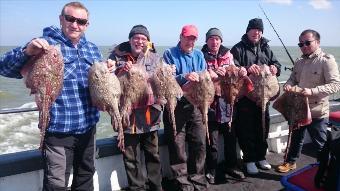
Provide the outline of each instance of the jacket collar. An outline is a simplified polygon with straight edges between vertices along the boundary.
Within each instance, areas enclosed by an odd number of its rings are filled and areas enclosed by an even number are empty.
[[[249,40],[247,36],[247,34],[244,34],[242,37],[241,41],[247,46],[251,48],[255,47],[255,45],[251,42]],[[261,37],[260,41],[258,45],[259,46],[262,48],[263,47],[267,45],[269,41],[269,40],[264,37]]]
[[[209,51],[207,44],[205,44],[202,49],[202,51],[204,55],[205,59],[210,60],[211,60],[222,57],[229,51],[229,49],[222,45],[221,45],[217,54],[218,55],[215,55]]]
[[[58,28],[55,26],[51,26],[43,29],[43,36],[51,37],[52,38],[62,42],[70,46],[74,46],[71,40],[66,37],[60,28]],[[87,41],[84,34],[83,34],[80,39],[77,45],[79,47],[81,47],[87,43]]]
[[[321,48],[319,48],[312,53],[313,54],[307,55],[302,55],[301,57],[306,59],[311,58],[317,57],[321,55],[322,53],[322,52]]]

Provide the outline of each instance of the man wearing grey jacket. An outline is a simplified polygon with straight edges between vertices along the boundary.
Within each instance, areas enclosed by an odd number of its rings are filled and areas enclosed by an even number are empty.
[[[300,34],[298,46],[303,54],[295,63],[293,70],[289,79],[284,86],[284,91],[289,91],[296,85],[303,89],[303,94],[308,97],[310,110],[311,109],[312,123],[308,125],[300,127],[298,130],[294,130],[292,134],[292,139],[286,161],[282,165],[278,166],[277,171],[284,173],[294,169],[296,169],[296,162],[301,152],[306,129],[307,129],[316,147],[317,151],[320,151],[327,139],[326,122],[328,122],[329,110],[329,95],[338,92],[340,89],[340,80],[338,67],[336,62],[334,56],[323,52],[320,47],[320,34],[316,31],[309,29],[304,31]]]

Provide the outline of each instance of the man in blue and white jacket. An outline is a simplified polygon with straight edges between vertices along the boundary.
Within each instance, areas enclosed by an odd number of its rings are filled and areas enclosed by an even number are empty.
[[[50,45],[60,44],[64,62],[65,63],[63,88],[50,110],[50,120],[43,145],[44,173],[43,190],[65,190],[67,186],[71,168],[73,167],[73,175],[72,190],[93,190],[93,175],[95,171],[94,162],[95,139],[96,125],[99,119],[99,113],[97,109],[92,106],[88,86],[88,71],[94,61],[102,61],[102,56],[97,46],[86,40],[84,33],[88,26],[89,13],[86,7],[78,2],[72,2],[65,5],[59,17],[60,21],[61,29],[52,26],[44,29],[42,37],[34,39],[24,46],[16,48],[2,56],[0,61],[0,75],[13,78],[22,78],[20,71],[29,59],[33,56],[38,54]]]

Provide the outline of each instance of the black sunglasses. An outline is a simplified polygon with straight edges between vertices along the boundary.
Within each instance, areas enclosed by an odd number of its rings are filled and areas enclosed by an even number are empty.
[[[298,43],[299,48],[300,47],[301,47],[305,46],[303,45],[310,46],[311,42],[316,41],[314,40],[310,41],[307,41]]]
[[[63,15],[66,21],[72,23],[76,22],[78,24],[83,26],[87,24],[88,22],[88,20],[86,19],[82,19],[78,18],[68,15]]]

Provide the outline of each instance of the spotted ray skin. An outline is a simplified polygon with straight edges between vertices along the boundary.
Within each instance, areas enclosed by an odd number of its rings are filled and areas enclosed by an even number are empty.
[[[289,130],[288,140],[287,143],[284,159],[288,158],[287,157],[287,153],[288,153],[291,141],[291,136],[293,131],[300,128],[302,126],[309,125],[312,121],[311,114],[309,106],[308,97],[305,96],[301,93],[303,89],[297,86],[293,86],[291,91],[283,93],[280,97],[277,98],[273,104],[273,108],[280,112],[288,122]]]
[[[226,67],[226,71],[225,76],[220,76],[220,81],[222,93],[222,96],[226,102],[227,103],[231,105],[231,109],[233,110],[233,107],[238,98],[242,95],[242,91],[248,92],[253,90],[253,85],[250,79],[246,76],[244,76],[240,75],[240,68],[233,65],[229,65],[231,66]],[[231,127],[233,111],[231,113],[231,120],[229,123],[229,127]]]
[[[103,111],[107,111],[111,117],[113,128],[116,131],[118,131],[118,141],[119,139],[118,147],[124,152],[124,137],[122,125],[121,118],[119,110],[119,103],[121,94],[121,90],[120,83],[116,75],[109,72],[106,62],[102,63],[94,63],[89,70],[88,80],[89,82],[89,87],[91,98],[92,104],[98,108],[98,109]]]
[[[204,71],[197,74],[199,74],[199,82],[189,82],[183,85],[182,89],[184,94],[184,97],[193,105],[197,107],[200,111],[202,115],[202,118],[203,124],[206,129],[208,144],[210,144],[208,128],[208,109],[214,99],[215,91],[213,82],[208,71]]]
[[[60,51],[60,47],[50,45],[46,50],[42,51],[39,55],[33,56],[23,68],[21,72],[25,79],[25,83],[27,88],[31,89],[31,94],[35,94],[35,100],[38,107],[39,113],[39,121],[40,135],[41,139],[39,149],[42,150],[43,148],[44,139],[50,118],[49,110],[53,103],[59,95],[63,87],[63,83],[64,65],[63,58]]]
[[[165,64],[161,61],[160,61],[151,77],[151,83],[153,91],[153,92],[158,103],[162,104],[160,105],[165,105],[169,113],[169,118],[173,128],[174,136],[176,136],[176,125],[175,114],[174,112],[177,104],[177,100],[183,96],[183,92],[181,88],[177,82],[173,74],[173,70],[171,66],[172,65]]]
[[[262,122],[263,134],[263,138],[265,138],[265,114],[266,104],[274,97],[278,94],[280,89],[278,81],[276,76],[271,74],[271,73],[268,66],[266,65],[261,65],[261,70],[260,75],[256,75],[252,74],[248,76],[251,80],[254,86],[254,90],[247,94],[247,97],[253,101],[261,108],[262,114]]]

